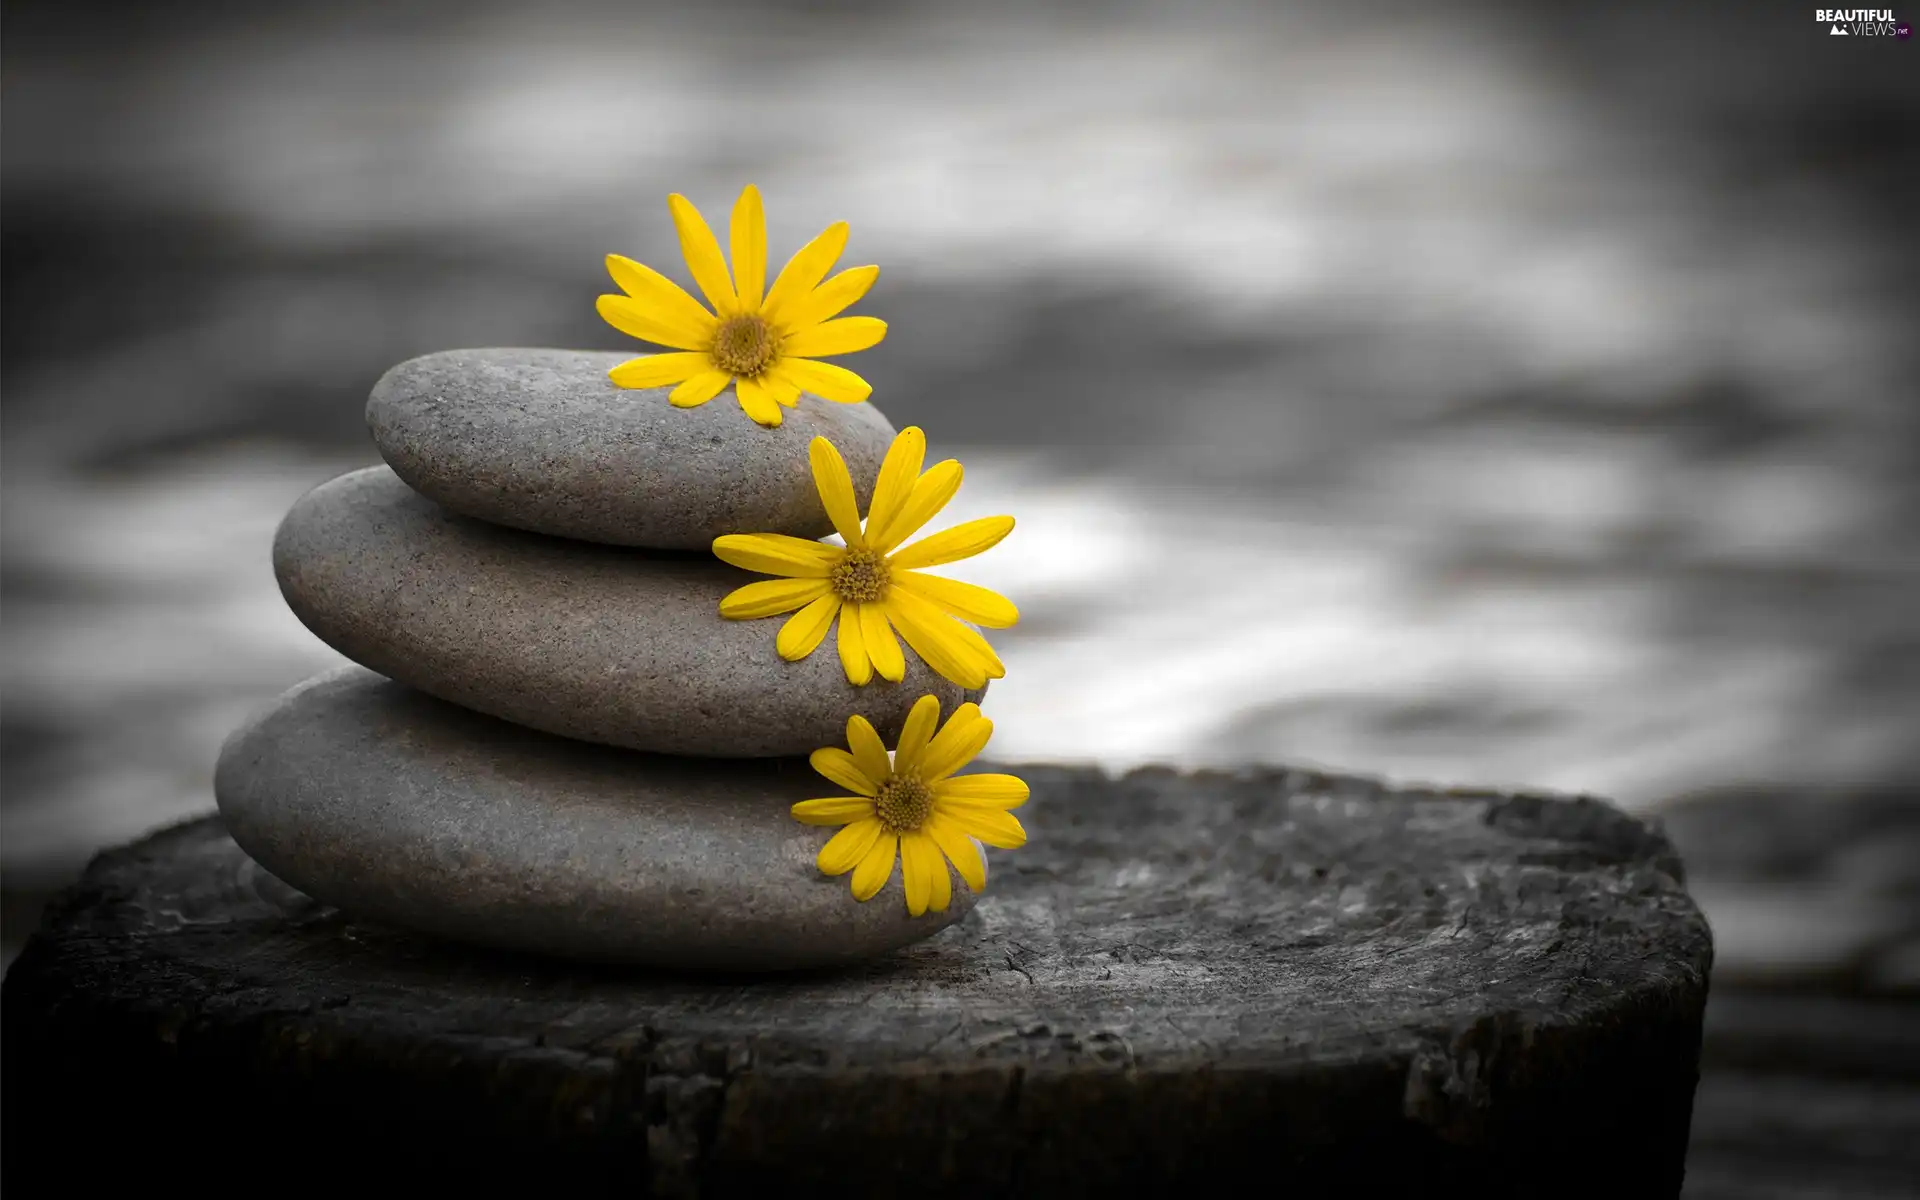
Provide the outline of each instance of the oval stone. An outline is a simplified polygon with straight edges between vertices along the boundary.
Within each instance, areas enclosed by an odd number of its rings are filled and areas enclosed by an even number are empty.
[[[712,761],[639,754],[554,738],[462,710],[351,666],[302,684],[227,741],[216,769],[216,798],[226,826],[238,845],[280,880],[355,917],[487,946],[599,961],[732,970],[790,969],[858,961],[922,939],[963,917],[976,899],[955,873],[950,908],[913,919],[906,909],[898,864],[886,888],[865,904],[853,899],[848,878],[822,876],[814,859],[833,829],[802,825],[790,816],[791,803],[838,790],[800,759]]]
[[[541,349],[468,349],[437,353],[403,362],[376,383],[366,410],[368,424],[381,455],[409,485],[456,512],[521,529],[596,542],[664,549],[706,550],[714,537],[729,533],[773,532],[812,538],[833,532],[811,479],[807,449],[814,436],[825,436],[843,453],[864,507],[895,430],[871,404],[844,405],[805,395],[776,428],[763,428],[749,419],[730,390],[699,407],[679,409],[668,403],[669,388],[621,389],[608,380],[608,370],[632,354]]]
[[[725,594],[758,578],[711,557],[640,551],[543,537],[454,515],[411,490],[384,466],[336,478],[300,499],[282,522],[273,545],[276,576],[291,610],[319,637],[357,663],[452,702],[546,732],[641,750],[720,757],[802,755],[822,746],[844,745],[847,717],[862,713],[891,741],[917,698],[933,693],[946,713],[974,694],[941,678],[908,649],[905,680],[855,686],[846,681],[832,635],[799,663],[783,661],[774,649],[782,618],[734,622],[718,615]]]

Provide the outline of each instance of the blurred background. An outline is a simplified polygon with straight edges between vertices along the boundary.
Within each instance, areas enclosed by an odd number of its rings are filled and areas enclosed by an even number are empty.
[[[1129,764],[1287,761],[1416,781],[1595,791],[1669,822],[1720,947],[1690,1195],[1907,1195],[1920,1164],[1920,542],[1920,44],[1834,37],[1802,7],[1738,4],[1314,4],[740,3],[698,5],[310,2],[6,3],[4,13],[3,565],[0,874],[9,960],[45,903],[100,848],[210,807],[210,768],[225,732],[281,690],[336,661],[279,603],[267,556],[277,518],[309,486],[376,459],[361,419],[371,382],[400,359],[456,345],[630,346],[592,312],[610,250],[684,278],[664,198],[682,190],[719,222],[744,182],[764,189],[775,263],[832,220],[852,221],[848,261],[884,267],[864,311],[891,321],[891,337],[857,364],[895,424],[920,423],[969,469],[956,514],[1017,513],[1019,532],[968,571],[1019,600],[1026,620],[998,639],[1011,673],[991,696],[998,757]]]

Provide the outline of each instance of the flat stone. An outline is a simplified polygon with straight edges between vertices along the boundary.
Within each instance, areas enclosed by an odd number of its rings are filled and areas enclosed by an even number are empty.
[[[931,692],[946,712],[972,694],[938,676],[909,650],[906,679],[857,687],[846,681],[831,637],[800,663],[781,660],[774,647],[781,618],[732,622],[717,615],[722,596],[757,577],[704,554],[678,556],[541,537],[454,515],[411,490],[386,467],[374,467],[325,483],[298,502],[283,521],[274,544],[274,567],[288,605],[314,633],[357,663],[449,701],[546,732],[647,751],[727,757],[804,755],[819,747],[844,744],[847,716],[862,713],[893,739],[916,698]]]
[[[830,439],[848,461],[863,506],[895,430],[872,404],[844,405],[805,395],[772,430],[753,423],[729,391],[702,406],[682,410],[667,403],[669,388],[623,390],[608,380],[608,370],[633,354],[542,349],[466,349],[412,358],[388,371],[374,387],[367,408],[367,422],[382,457],[413,487],[455,512],[526,530],[598,542],[666,549],[704,550],[725,533],[774,532],[812,538],[832,532],[811,478],[807,448],[815,435]]]
[[[822,876],[814,858],[833,830],[801,825],[788,812],[794,802],[839,790],[797,759],[714,761],[639,754],[547,736],[460,709],[352,666],[302,684],[228,740],[216,768],[216,798],[230,834],[261,865],[294,888],[360,918],[477,944],[595,961],[749,971],[833,965],[866,959],[929,936],[964,916],[975,900],[957,874],[948,911],[909,917],[899,870],[872,901],[855,901],[847,879]]]
[[[102,856],[50,913],[3,982],[8,1092],[37,1101],[4,1105],[9,1172],[59,1167],[76,1116],[116,1151],[109,1164],[149,1186],[156,1154],[190,1146],[300,1164],[300,1183],[364,1187],[371,1161],[384,1181],[403,1176],[495,1192],[502,1181],[587,1194],[980,1197],[1156,1194],[1172,1186],[1303,1196],[1675,1197],[1682,1182],[1712,950],[1707,924],[1682,887],[1678,859],[1656,828],[1592,799],[1412,791],[1305,771],[1127,775],[1023,765],[1034,796],[1019,813],[1032,841],[1004,857],[973,912],[940,935],[850,969],[755,978],[607,970],[484,952],[358,923],[260,872],[213,819],[180,827]]]

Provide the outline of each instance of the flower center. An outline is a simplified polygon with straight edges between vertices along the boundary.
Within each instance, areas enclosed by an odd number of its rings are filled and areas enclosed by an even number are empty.
[[[875,800],[876,815],[888,829],[895,833],[917,832],[922,828],[932,813],[933,799],[931,790],[915,776],[895,776],[889,778],[881,787]]]
[[[744,314],[729,318],[718,326],[710,352],[711,359],[718,368],[739,376],[756,377],[772,363],[776,352],[776,340],[772,328],[758,315]]]
[[[877,602],[885,597],[890,580],[889,568],[884,556],[869,550],[851,550],[833,568],[830,577],[830,585],[843,601],[858,603]]]

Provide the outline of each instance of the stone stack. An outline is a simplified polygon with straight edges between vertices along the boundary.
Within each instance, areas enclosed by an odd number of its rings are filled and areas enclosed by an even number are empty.
[[[794,822],[793,802],[836,792],[804,759],[814,748],[843,745],[848,716],[864,714],[892,745],[914,700],[932,693],[946,710],[976,698],[909,655],[905,681],[850,685],[834,654],[782,661],[767,623],[721,619],[720,598],[755,578],[712,557],[711,540],[725,533],[829,534],[807,459],[810,440],[824,435],[844,454],[864,506],[894,431],[876,408],[804,397],[779,428],[760,428],[729,403],[675,409],[662,390],[620,390],[606,376],[621,355],[551,350],[465,350],[432,355],[396,366],[375,386],[366,415],[385,465],[326,482],[296,504],[277,533],[273,562],[286,602],[313,632],[359,665],[305,683],[228,740],[216,776],[217,801],[233,838],[272,874],[351,915],[479,944],[605,961],[736,970],[795,968],[860,960],[928,936],[963,916],[976,899],[955,873],[949,910],[909,917],[899,872],[866,904],[814,865],[829,830]]]

